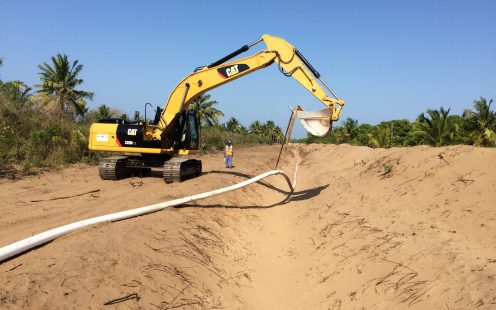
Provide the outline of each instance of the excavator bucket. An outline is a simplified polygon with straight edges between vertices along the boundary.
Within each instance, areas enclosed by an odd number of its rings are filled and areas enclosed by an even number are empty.
[[[331,127],[331,121],[332,112],[330,109],[326,109],[315,111],[304,111],[301,107],[297,107],[296,115],[305,129],[313,135],[318,136],[324,136],[328,132]]]

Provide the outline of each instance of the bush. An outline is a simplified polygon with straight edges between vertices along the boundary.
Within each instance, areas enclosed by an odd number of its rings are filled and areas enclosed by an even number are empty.
[[[39,97],[20,98],[12,97],[5,93],[4,89],[0,88],[0,176],[18,173],[27,174],[32,173],[34,168],[44,167],[57,168],[67,164],[83,161],[92,162],[104,154],[91,154],[87,152],[88,137],[90,122],[82,119],[76,121],[73,114],[50,109],[49,105],[40,102]],[[8,83],[2,83],[3,86]]]
[[[234,145],[246,145],[263,144],[267,144],[271,143],[270,138],[254,134],[246,133],[245,134],[239,133],[233,133],[223,127],[219,126],[213,126],[211,127],[201,127],[201,138],[200,151],[204,153],[217,150],[218,151],[223,150],[227,140],[232,140]]]

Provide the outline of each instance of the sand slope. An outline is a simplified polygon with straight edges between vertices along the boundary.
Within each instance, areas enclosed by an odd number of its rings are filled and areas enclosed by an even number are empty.
[[[274,176],[259,184],[189,205],[119,222],[100,225],[70,234],[0,265],[0,308],[78,309],[82,308],[163,309],[400,309],[488,309],[496,307],[496,150],[461,146],[438,148],[427,147],[375,149],[345,145],[292,145],[283,163],[283,169],[292,174],[296,156],[300,161],[296,193],[288,204],[280,204],[286,197],[287,186],[282,178]],[[142,206],[230,185],[273,168],[278,146],[246,148],[237,151],[234,170],[224,170],[221,154],[203,156],[205,175],[179,184],[165,185],[160,177],[136,178],[112,182],[99,180],[96,167],[77,166],[16,181],[0,181],[0,246],[48,229],[81,219]],[[97,190],[101,191],[67,199],[31,202]],[[105,307],[107,301],[126,296],[127,300]]]

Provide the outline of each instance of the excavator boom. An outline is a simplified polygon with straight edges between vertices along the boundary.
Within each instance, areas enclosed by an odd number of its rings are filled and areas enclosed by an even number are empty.
[[[293,77],[304,87],[330,110],[328,122],[338,120],[344,101],[339,99],[332,90],[323,80],[321,76],[296,48],[281,38],[269,35],[263,35],[261,39],[243,47],[221,59],[207,66],[200,68],[182,80],[175,88],[170,95],[158,124],[153,131],[153,139],[160,139],[171,132],[172,128],[168,128],[168,124],[173,124],[173,120],[176,115],[187,108],[191,102],[205,92],[275,63],[277,63],[281,72],[285,75]],[[268,48],[248,57],[226,63],[225,62],[246,51],[263,40]],[[329,97],[325,91],[316,79],[320,80],[322,84],[326,87],[333,97]]]

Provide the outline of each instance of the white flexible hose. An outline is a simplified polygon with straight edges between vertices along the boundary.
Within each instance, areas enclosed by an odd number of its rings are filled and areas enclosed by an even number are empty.
[[[234,185],[211,191],[190,196],[169,201],[130,210],[115,213],[91,218],[55,228],[19,241],[0,248],[0,262],[33,248],[46,243],[71,232],[81,228],[99,223],[117,221],[134,217],[162,210],[166,208],[176,206],[190,202],[218,195],[227,192],[232,191],[256,182],[269,176],[280,174],[285,178],[290,188],[289,196],[292,194],[296,185],[296,174],[298,165],[297,163],[294,175],[294,182],[292,185],[288,176],[281,170],[273,170],[262,174]]]

